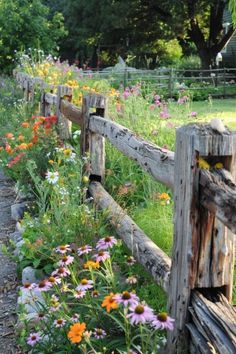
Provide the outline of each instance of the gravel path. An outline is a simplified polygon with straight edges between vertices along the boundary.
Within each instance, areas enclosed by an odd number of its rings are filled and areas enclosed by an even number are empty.
[[[15,222],[11,220],[10,207],[14,202],[15,197],[12,182],[3,175],[0,170],[0,354],[19,354],[20,352],[16,345],[14,329],[14,325],[16,321],[16,316],[15,312],[16,308],[17,294],[16,264],[7,256],[2,253],[2,245],[8,245],[9,234],[15,230]]]

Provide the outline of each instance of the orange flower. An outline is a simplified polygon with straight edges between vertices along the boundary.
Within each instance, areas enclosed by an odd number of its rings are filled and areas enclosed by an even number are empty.
[[[28,148],[28,145],[25,143],[23,143],[19,145],[18,148],[20,150],[24,150]]]
[[[24,141],[25,138],[21,133],[18,137],[18,141]]]
[[[42,123],[47,119],[43,116],[41,116],[38,118],[41,123]]]
[[[5,151],[10,154],[13,152],[13,151],[10,145],[7,143],[5,147]]]
[[[38,142],[38,136],[36,135],[35,134],[31,140],[32,143],[35,144]]]
[[[86,263],[85,262],[83,267],[86,269],[93,268],[91,269],[96,269],[100,267],[100,266],[99,262],[95,262],[91,260],[88,260]]]
[[[166,193],[161,193],[159,197],[159,199],[164,200],[168,200],[166,201],[170,200],[170,196]]]
[[[33,130],[36,131],[37,131],[42,123],[40,121],[36,121],[33,125]]]
[[[114,295],[113,293],[110,293],[110,295],[106,296],[103,301],[102,306],[102,307],[106,307],[107,312],[110,313],[111,309],[116,309],[118,308],[118,304],[115,300]]]
[[[20,125],[24,128],[28,128],[29,127],[29,123],[28,122],[24,122]]]
[[[13,139],[14,137],[15,136],[11,133],[7,133],[6,132],[5,137],[9,139]]]
[[[82,338],[82,336],[86,328],[86,324],[84,323],[76,323],[71,326],[70,325],[70,329],[67,335],[67,336],[72,343],[77,343],[81,342]]]
[[[32,148],[33,147],[33,143],[31,142],[27,144],[27,148]]]

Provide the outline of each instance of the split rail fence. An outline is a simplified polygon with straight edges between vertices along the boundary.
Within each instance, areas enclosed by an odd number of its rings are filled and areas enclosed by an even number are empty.
[[[57,95],[46,92],[46,84],[40,79],[19,72],[14,74],[23,91],[27,100],[33,99],[35,87],[41,87],[41,113],[47,116],[54,110],[58,117],[58,130],[62,139],[70,138],[72,121],[81,127],[81,157],[88,153],[90,157],[90,180],[89,191],[97,207],[107,210],[108,218],[135,257],[152,275],[155,281],[166,291],[168,299],[168,311],[175,320],[174,331],[168,333],[167,344],[164,353],[208,353],[231,354],[236,353],[236,309],[231,305],[233,284],[234,250],[236,227],[236,133],[227,128],[221,134],[209,125],[191,124],[177,129],[176,152],[165,151],[137,136],[127,128],[108,119],[107,99],[100,95],[89,95],[83,98],[82,108],[77,107],[71,103],[72,89],[66,86],[57,86]],[[115,201],[102,186],[105,173],[105,139],[149,173],[158,181],[174,190],[174,235],[172,259],[155,244],[145,234]],[[209,170],[199,169],[199,157],[203,158],[213,167]],[[224,167],[220,169],[213,168],[218,161]]]

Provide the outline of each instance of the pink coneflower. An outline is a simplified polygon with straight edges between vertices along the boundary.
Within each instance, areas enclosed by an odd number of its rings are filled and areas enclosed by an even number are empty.
[[[131,276],[126,279],[126,283],[131,285],[136,284],[138,280],[137,279],[135,276]]]
[[[45,313],[38,313],[36,317],[37,320],[40,321],[44,320],[46,317]]]
[[[79,285],[77,286],[76,290],[79,291],[85,291],[89,289],[93,288],[93,282],[94,281],[90,280],[84,278],[84,279],[81,280]]]
[[[129,87],[128,89],[127,87],[123,93],[124,100],[125,99],[127,99],[131,94]]]
[[[68,269],[64,267],[61,267],[57,269],[52,273],[52,276],[66,277],[66,276],[70,275],[70,273],[69,269]]]
[[[135,258],[132,256],[128,256],[126,260],[127,265],[131,266],[135,264],[136,262]]]
[[[97,290],[93,290],[91,294],[91,295],[93,298],[97,298],[100,294]]]
[[[132,306],[129,308],[130,312],[127,316],[127,318],[129,318],[132,325],[141,323],[145,323],[149,321],[153,318],[153,310],[145,304],[139,303],[139,304]]]
[[[61,278],[59,277],[50,276],[47,280],[51,285],[52,286],[58,284],[62,283],[61,282]]]
[[[82,290],[77,290],[76,288],[76,291],[74,295],[75,298],[79,299],[83,298],[86,294],[86,291]]]
[[[71,317],[71,321],[74,322],[79,322],[80,315],[76,313]]]
[[[70,245],[61,245],[59,246],[54,250],[58,253],[64,254],[71,251],[71,249]]]
[[[99,339],[103,339],[107,334],[106,334],[105,330],[104,330],[100,328],[95,328],[93,333],[95,338]]]
[[[34,289],[37,285],[38,284],[33,283],[25,282],[21,288],[21,290],[25,291]]]
[[[168,329],[172,331],[174,329],[174,325],[173,323],[175,320],[168,316],[167,313],[163,312],[156,315],[154,315],[152,319],[151,325],[156,329]]]
[[[56,326],[55,327],[59,328],[63,327],[66,323],[66,320],[65,320],[61,318],[56,320],[52,323]]]
[[[197,112],[193,111],[190,113],[190,117],[197,117]]]
[[[77,251],[79,256],[81,256],[81,255],[90,253],[92,251],[92,247],[88,245],[85,245],[83,246],[77,249],[79,250]]]
[[[104,262],[105,260],[110,258],[110,256],[109,252],[105,251],[102,251],[98,252],[98,253],[94,255],[95,260],[98,262]]]
[[[74,258],[73,256],[69,256],[68,254],[68,256],[64,255],[58,263],[59,266],[63,267],[67,265],[70,265],[72,262],[73,264]]]
[[[53,285],[46,280],[42,280],[44,281],[40,281],[37,285],[36,289],[40,291],[41,292],[48,291],[51,287]]]
[[[36,333],[30,333],[29,337],[27,339],[27,344],[28,344],[33,347],[35,344],[41,340],[41,337],[39,333],[35,332]]]
[[[116,294],[114,297],[117,303],[119,304],[123,304],[125,307],[138,305],[139,301],[139,300],[138,296],[135,293],[131,292],[125,291],[121,293],[123,294]]]
[[[115,237],[111,236],[107,236],[107,237],[101,239],[97,242],[96,247],[99,250],[106,250],[113,247],[113,246],[117,244],[117,239],[116,241]]]

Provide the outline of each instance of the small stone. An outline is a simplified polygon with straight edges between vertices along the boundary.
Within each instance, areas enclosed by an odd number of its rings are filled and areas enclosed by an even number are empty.
[[[10,234],[9,236],[11,240],[15,243],[16,243],[22,240],[22,235],[19,231],[15,231],[15,232]]]
[[[19,257],[20,260],[22,260],[23,256],[20,257],[20,249],[25,242],[24,240],[22,240],[18,241],[15,245],[16,249],[15,249],[13,254],[14,254],[15,257]]]
[[[26,210],[26,203],[24,202],[22,203],[17,203],[12,205],[11,208],[11,218],[16,221],[18,221],[22,219],[24,215],[24,211]]]
[[[28,266],[24,268],[22,272],[22,284],[29,282],[30,283],[36,283],[38,281],[36,276],[35,273],[35,269],[33,267],[29,266]]]
[[[45,302],[42,294],[39,290],[35,289],[30,289],[32,290],[28,291],[23,290],[18,298],[18,300],[17,302],[19,306],[22,305],[24,305],[26,313],[28,314],[38,312],[41,305],[39,304],[45,304]]]
[[[23,234],[25,230],[25,229],[18,220],[16,224],[16,229],[15,227],[16,231],[18,231]]]

